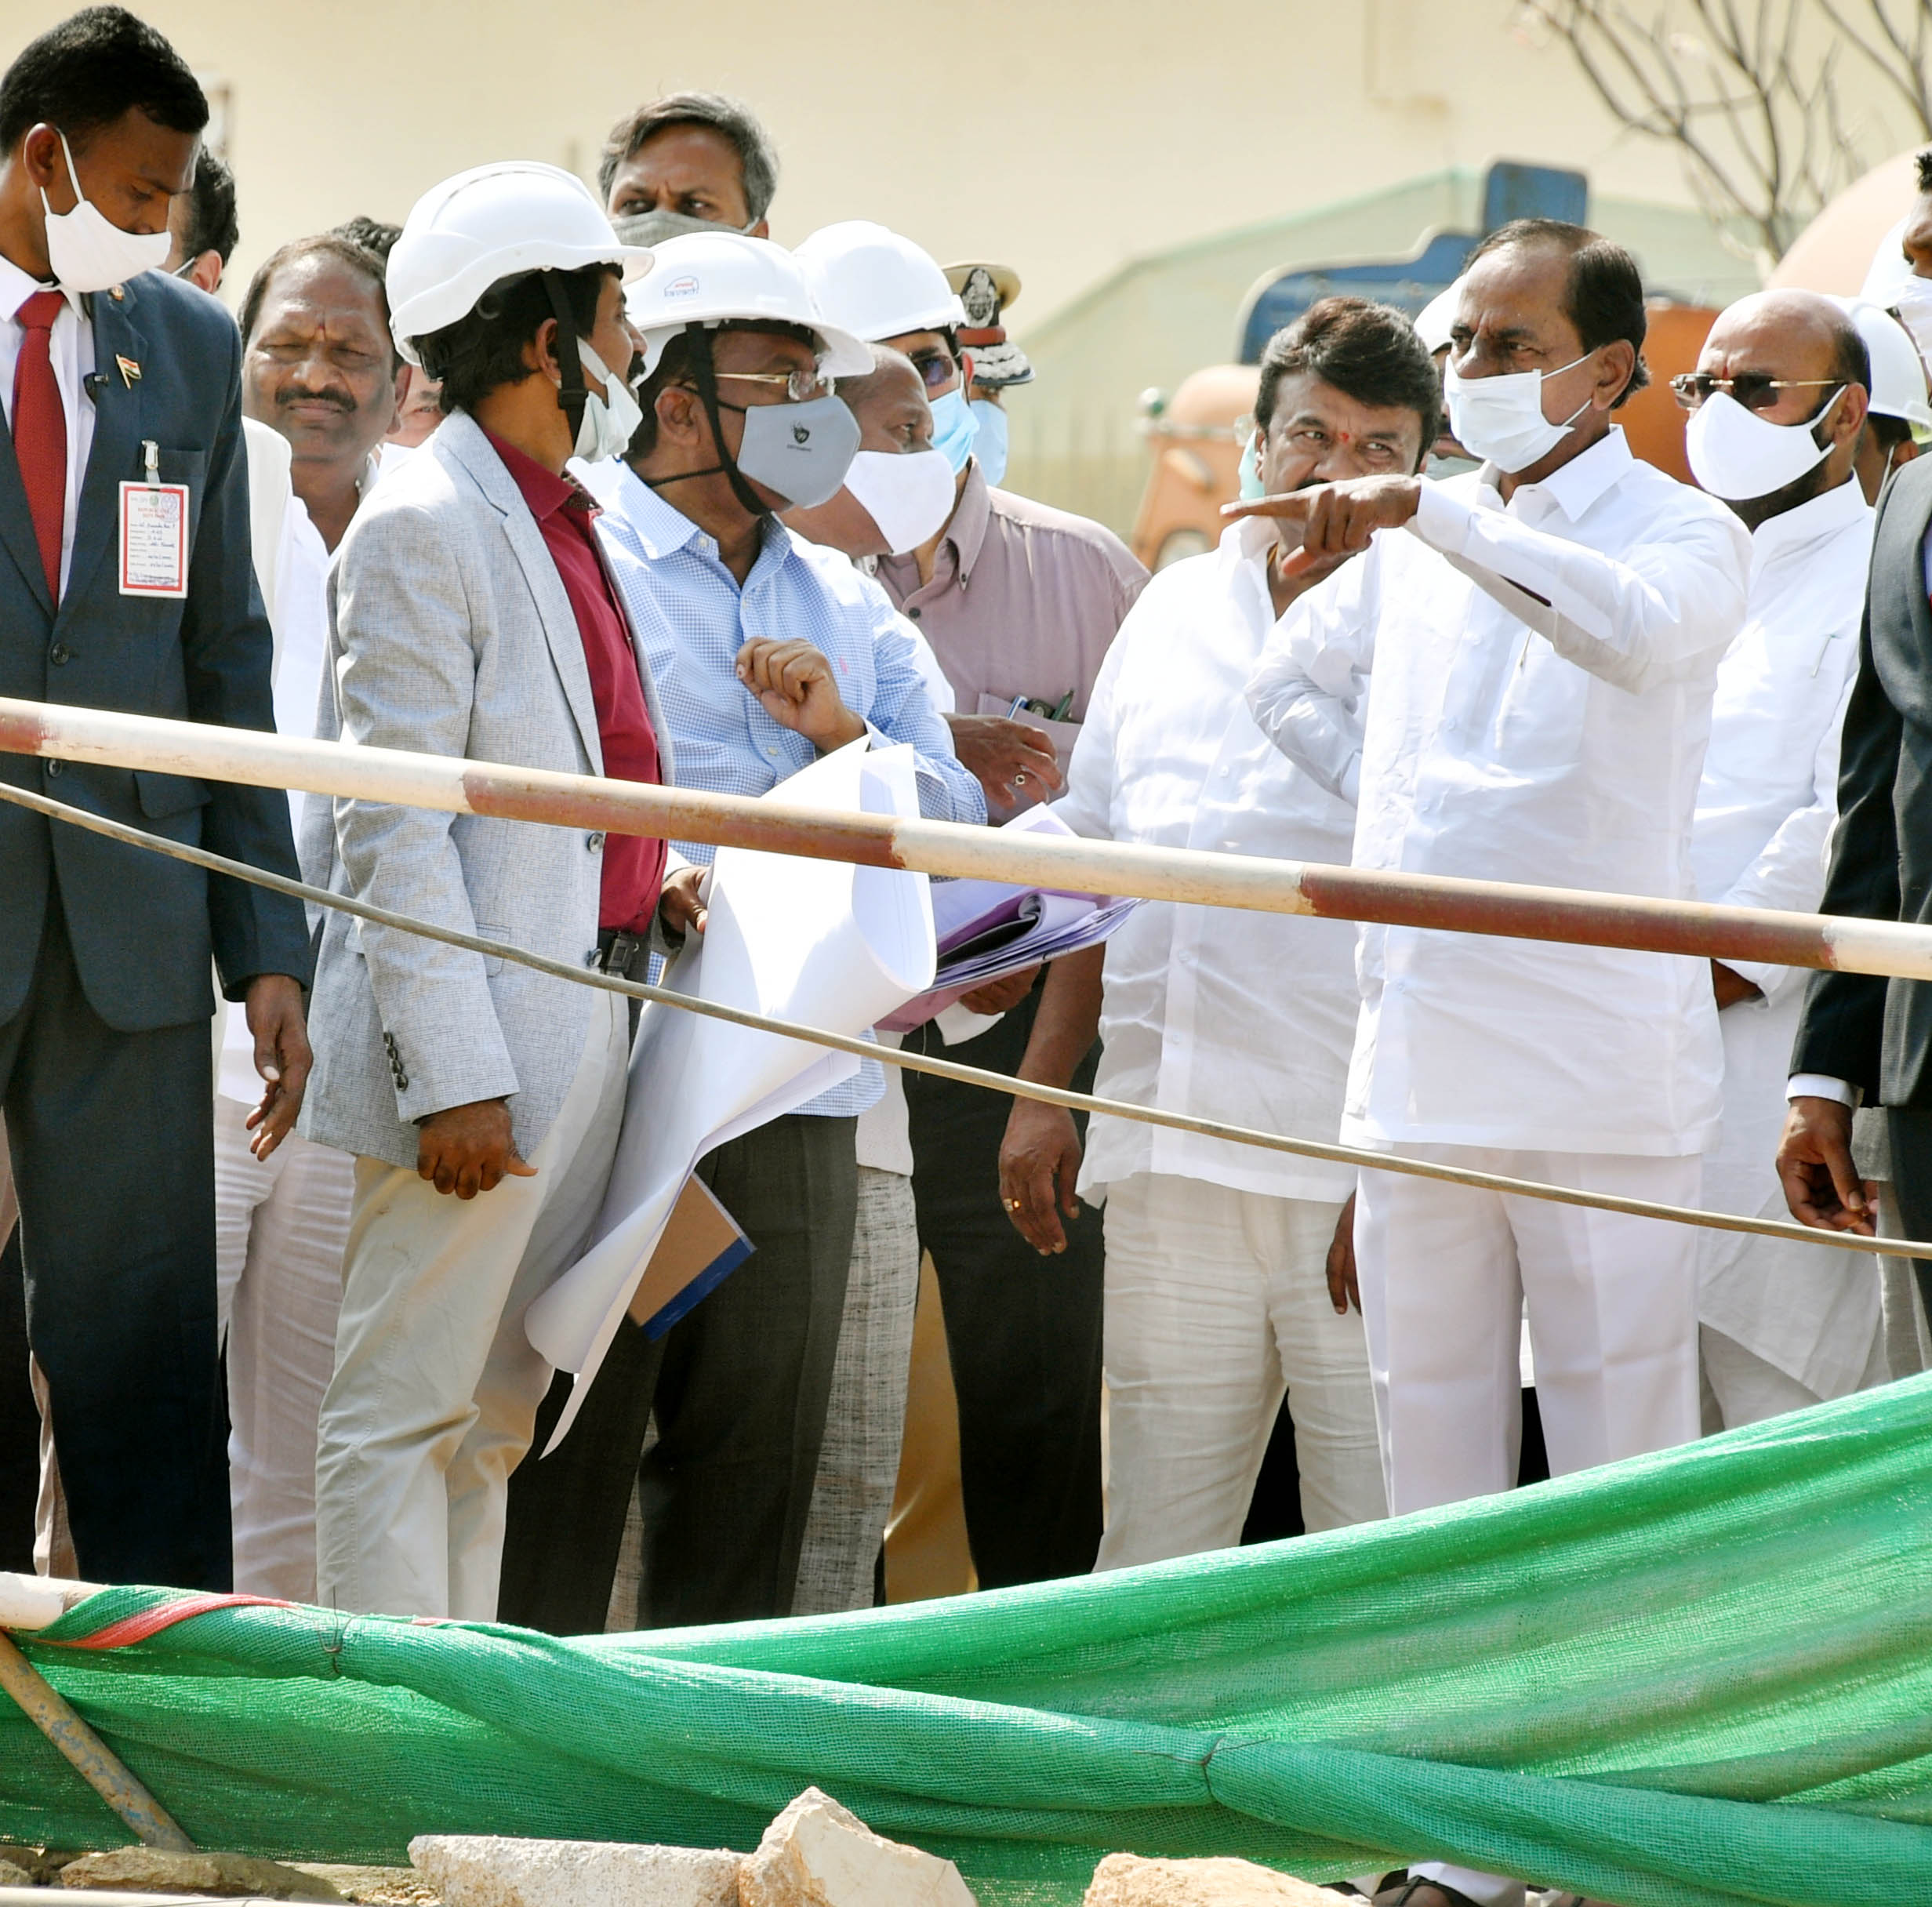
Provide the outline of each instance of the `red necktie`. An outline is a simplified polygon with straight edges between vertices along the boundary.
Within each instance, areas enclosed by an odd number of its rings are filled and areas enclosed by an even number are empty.
[[[58,603],[67,478],[67,438],[65,412],[51,358],[51,327],[66,301],[60,291],[49,289],[29,295],[16,314],[25,331],[16,367],[13,408],[13,437],[18,463],[43,562],[50,596]]]

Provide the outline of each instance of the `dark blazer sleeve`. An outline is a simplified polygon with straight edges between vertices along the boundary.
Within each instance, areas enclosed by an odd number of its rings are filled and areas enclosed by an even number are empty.
[[[212,450],[180,631],[189,716],[194,720],[238,728],[272,730],[271,635],[253,569],[245,452],[241,427],[239,336],[234,335],[225,368],[226,401]],[[210,876],[208,888],[211,939],[227,998],[240,1001],[251,978],[267,973],[288,974],[307,986],[313,973],[309,936],[301,903],[231,877]],[[217,781],[204,815],[202,840],[209,849],[271,872],[299,877],[287,799],[282,791]]]
[[[1880,571],[1879,536],[1893,489],[1881,501],[1861,636],[1859,663],[1843,732],[1838,793],[1839,815],[1821,912],[1892,921],[1900,916],[1899,849],[1895,800],[1904,724],[1874,665],[1873,601],[1885,600],[1884,592],[1919,587],[1919,578]],[[1836,1077],[1861,1088],[1868,1100],[1878,1098],[1888,980],[1883,976],[1819,971],[1809,980],[1789,1070]],[[1915,539],[1909,552],[1916,561],[1919,547]]]

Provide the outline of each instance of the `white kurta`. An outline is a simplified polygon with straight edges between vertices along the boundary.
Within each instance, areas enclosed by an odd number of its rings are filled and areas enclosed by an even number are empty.
[[[1754,534],[1748,617],[1719,667],[1710,745],[1700,786],[1691,852],[1698,899],[1714,903],[1814,912],[1822,895],[1836,803],[1839,732],[1856,667],[1873,516],[1854,480],[1764,523]],[[1849,1393],[1862,1379],[1879,1324],[1879,1286],[1875,1262],[1860,1255],[1747,1235],[1706,1231],[1700,1235],[1700,1319],[1825,1398]],[[1785,1216],[1774,1161],[1785,1114],[1788,1063],[1803,996],[1803,974],[1789,968],[1730,962],[1764,997],[1729,1007],[1720,1015],[1724,1052],[1723,1131],[1705,1161],[1704,1199],[1711,1208],[1755,1215]]]
[[[1272,528],[1253,521],[1229,528],[1216,549],[1157,575],[1124,623],[1101,668],[1057,813],[1082,836],[1157,845],[1346,863],[1355,827],[1353,807],[1283,757],[1255,727],[1242,694],[1275,619],[1262,562]],[[1352,925],[1241,910],[1147,903],[1107,944],[1098,1095],[1331,1143],[1336,1134],[1356,1011]],[[1135,1173],[1160,1173],[1281,1198],[1342,1201],[1353,1187],[1353,1169],[1102,1116],[1092,1119],[1079,1189],[1091,1197]]]
[[[1727,507],[1635,459],[1615,429],[1542,483],[1520,488],[1505,507],[1490,470],[1425,486],[1416,518],[1291,608],[1270,639],[1248,692],[1258,724],[1291,759],[1344,797],[1360,792],[1354,862],[1362,866],[1680,899],[1693,893],[1689,837],[1719,659],[1743,620],[1750,542]],[[1723,1057],[1706,964],[1688,957],[1371,925],[1362,929],[1359,964],[1362,1001],[1342,1136],[1371,1146],[1425,1143],[1665,1157],[1701,1153],[1716,1136]]]
[[[331,556],[300,498],[290,495],[285,500],[274,567],[274,592],[269,602],[273,637],[273,706],[278,733],[306,739],[314,736],[328,629],[326,586]],[[216,1072],[216,1092],[252,1106],[259,1102],[263,1088],[254,1069],[253,1041],[240,1008],[228,1007],[222,1032]],[[304,795],[292,789],[288,794],[292,824],[299,828]]]

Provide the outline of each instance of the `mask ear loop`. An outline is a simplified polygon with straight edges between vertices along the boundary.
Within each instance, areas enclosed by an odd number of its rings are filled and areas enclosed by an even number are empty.
[[[1831,410],[1850,387],[1842,383],[1832,394],[1809,423],[1811,439],[1815,447],[1828,454],[1831,447],[1828,443],[1820,440],[1818,433],[1828,420]]]
[[[721,425],[721,410],[729,408],[744,414],[744,407],[726,405],[719,398],[710,331],[694,327],[689,334],[692,340],[692,365],[695,385],[710,423],[719,462],[713,466],[665,478],[643,479],[649,488],[659,489],[672,483],[717,474],[726,474],[738,502],[753,518],[761,519],[775,514],[758,496],[743,474],[726,445]]]
[[[577,347],[578,337],[575,318],[557,273],[546,271],[541,276],[557,324],[557,354],[561,381],[557,399],[570,429],[574,447],[579,433],[589,395]]]

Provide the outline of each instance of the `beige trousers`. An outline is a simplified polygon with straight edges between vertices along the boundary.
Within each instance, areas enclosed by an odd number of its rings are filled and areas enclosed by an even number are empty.
[[[619,997],[598,993],[579,1067],[561,1110],[532,1158],[535,1177],[511,1177],[468,1202],[439,1193],[413,1171],[358,1157],[333,1376],[322,1406],[318,1455],[318,1600],[345,1611],[490,1622],[496,1615],[508,1477],[528,1448],[552,1371],[524,1336],[525,1310],[580,1251],[603,1199],[623,1115],[628,1046],[627,1006]]]
[[[1259,1469],[1284,1393],[1293,1418],[1304,1524],[1311,1533],[1384,1517],[1387,1510],[1364,1321],[1359,1313],[1335,1313],[1327,1288],[1326,1261],[1342,1204],[1251,1193],[1179,1175],[1138,1172],[1107,1190],[1104,1349],[1109,1433],[1106,1527],[1095,1567],[1108,1570],[1238,1545]]]

